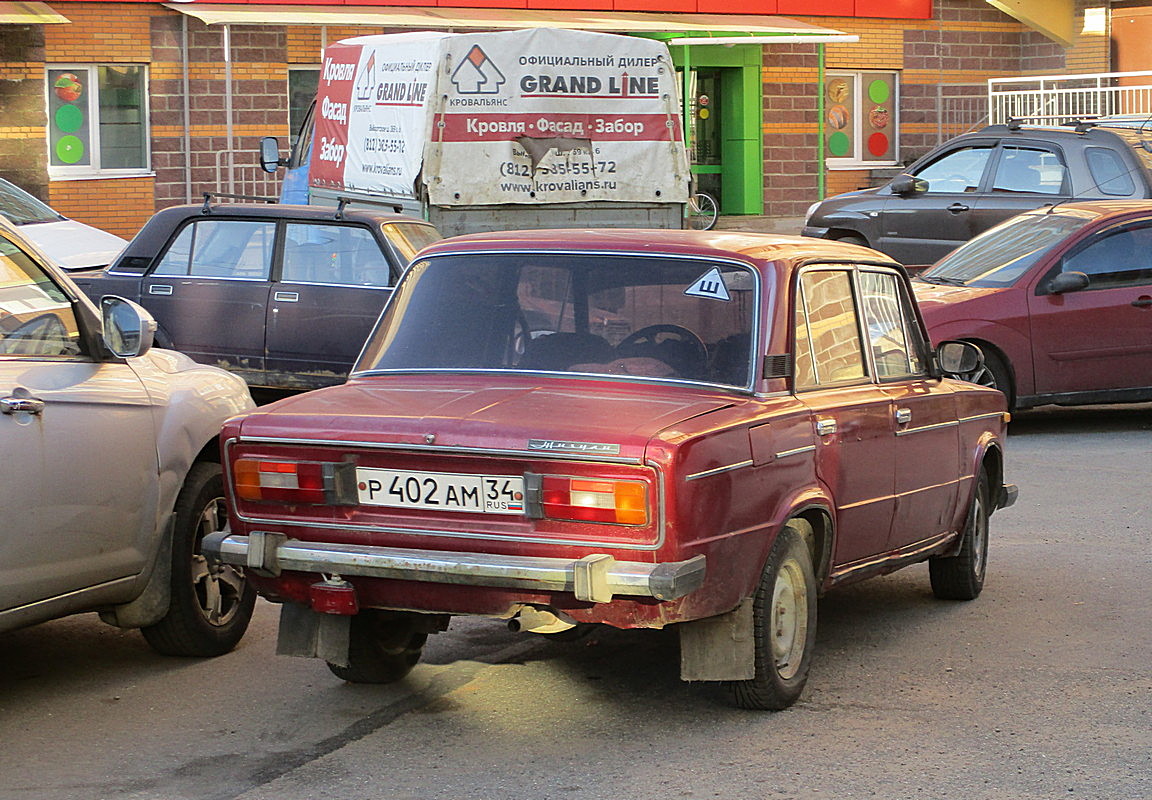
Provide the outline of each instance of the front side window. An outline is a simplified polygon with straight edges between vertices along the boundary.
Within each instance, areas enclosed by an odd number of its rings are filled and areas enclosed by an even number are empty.
[[[30,357],[58,358],[78,356],[81,352],[78,323],[69,298],[31,257],[6,237],[0,236],[0,357]]]
[[[888,71],[846,72],[834,71],[828,73],[824,85],[824,105],[825,155],[829,166],[844,168],[866,166],[895,165],[899,160],[898,122],[899,89],[897,72]]]
[[[133,65],[105,65],[49,66],[46,71],[49,165],[50,176],[59,177],[104,174],[140,174],[150,170],[146,66]]]
[[[392,284],[390,266],[376,239],[367,228],[347,225],[290,223],[286,227],[282,277],[282,281],[384,287]]]
[[[865,363],[850,275],[847,270],[808,270],[801,275],[798,301],[803,307],[803,314],[797,314],[797,353],[796,386],[801,389],[860,380],[866,376]]]
[[[1064,185],[1067,171],[1058,154],[1047,150],[1006,145],[1002,149],[997,165],[992,188],[992,192],[1005,193],[1048,194],[1052,195],[1064,193]]]
[[[1089,277],[1089,284],[1086,290],[1152,285],[1152,225],[1119,228],[1093,239],[1089,243],[1065,257],[1060,264],[1060,272],[1083,272]]]
[[[927,182],[926,193],[969,193],[977,191],[993,149],[990,145],[963,147],[948,153],[917,171],[915,176]]]
[[[747,267],[686,259],[542,253],[441,256],[417,262],[409,269],[356,367],[357,372],[385,370],[498,370],[572,373],[646,379],[686,380],[746,388],[751,385],[753,370],[753,336],[758,276]]]
[[[294,147],[302,129],[312,103],[316,95],[319,82],[320,70],[319,66],[293,66],[288,69],[288,83],[289,139],[290,147]]]
[[[256,280],[269,280],[275,236],[275,222],[207,219],[197,221],[185,226],[166,252],[153,274],[159,277],[188,276]]]
[[[866,329],[878,380],[904,378],[923,373],[925,360],[922,341],[902,283],[895,274],[869,271],[861,271],[859,275],[860,293]]]

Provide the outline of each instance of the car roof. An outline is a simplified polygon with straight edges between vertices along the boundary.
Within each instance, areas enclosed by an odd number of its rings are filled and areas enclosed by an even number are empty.
[[[707,231],[617,228],[600,230],[572,229],[521,230],[472,234],[444,239],[422,250],[421,257],[448,253],[521,250],[539,251],[624,252],[637,255],[683,255],[763,261],[786,261],[798,264],[821,261],[840,261],[892,265],[898,264],[882,253],[863,247],[834,241],[787,235],[726,230]]]
[[[965,134],[958,138],[974,138],[990,136],[1012,137],[1016,136],[1025,137],[1032,136],[1047,139],[1078,140],[1089,140],[1115,137],[1123,140],[1132,147],[1138,147],[1150,137],[1140,135],[1139,131],[1132,128],[1084,123],[1083,126],[1071,127],[1055,125],[1022,124],[1018,126],[1003,124],[990,125],[980,130]]]

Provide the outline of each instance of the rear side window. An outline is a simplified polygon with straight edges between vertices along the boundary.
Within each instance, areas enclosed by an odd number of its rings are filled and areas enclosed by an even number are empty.
[[[1064,191],[1066,168],[1056,153],[1041,149],[1012,146],[1004,146],[1000,156],[992,189],[995,193],[1060,194]]]
[[[200,220],[184,228],[170,246],[153,274],[162,277],[189,276],[254,280],[269,280],[276,226],[274,222],[235,220]]]
[[[1131,196],[1135,194],[1136,188],[1130,173],[1120,156],[1110,149],[1099,147],[1088,147],[1086,151],[1086,159],[1094,184],[1102,194],[1114,196]]]

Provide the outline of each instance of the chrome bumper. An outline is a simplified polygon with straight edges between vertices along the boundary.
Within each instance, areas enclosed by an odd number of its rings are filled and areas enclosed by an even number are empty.
[[[618,561],[608,554],[593,554],[577,559],[500,555],[310,542],[288,539],[284,534],[255,532],[249,536],[231,535],[227,530],[205,536],[201,552],[211,560],[252,569],[276,576],[285,571],[507,588],[549,592],[571,592],[581,602],[610,602],[615,595],[650,597],[660,600],[674,600],[701,587],[705,573],[705,556],[699,555],[682,562],[652,563]]]

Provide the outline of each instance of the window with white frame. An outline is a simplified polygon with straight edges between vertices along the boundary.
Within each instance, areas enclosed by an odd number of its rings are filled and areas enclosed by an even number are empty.
[[[825,160],[829,167],[854,168],[897,164],[899,157],[898,124],[898,74],[893,71],[830,71],[826,73],[823,89],[824,101]]]
[[[46,90],[48,125],[49,173],[52,178],[85,177],[104,175],[131,175],[149,172],[151,168],[149,143],[147,69],[143,64],[120,65],[49,65],[46,70]]]
[[[306,117],[309,109],[317,94],[320,72],[320,66],[294,66],[289,68],[288,75],[288,93],[290,145],[294,145]]]

